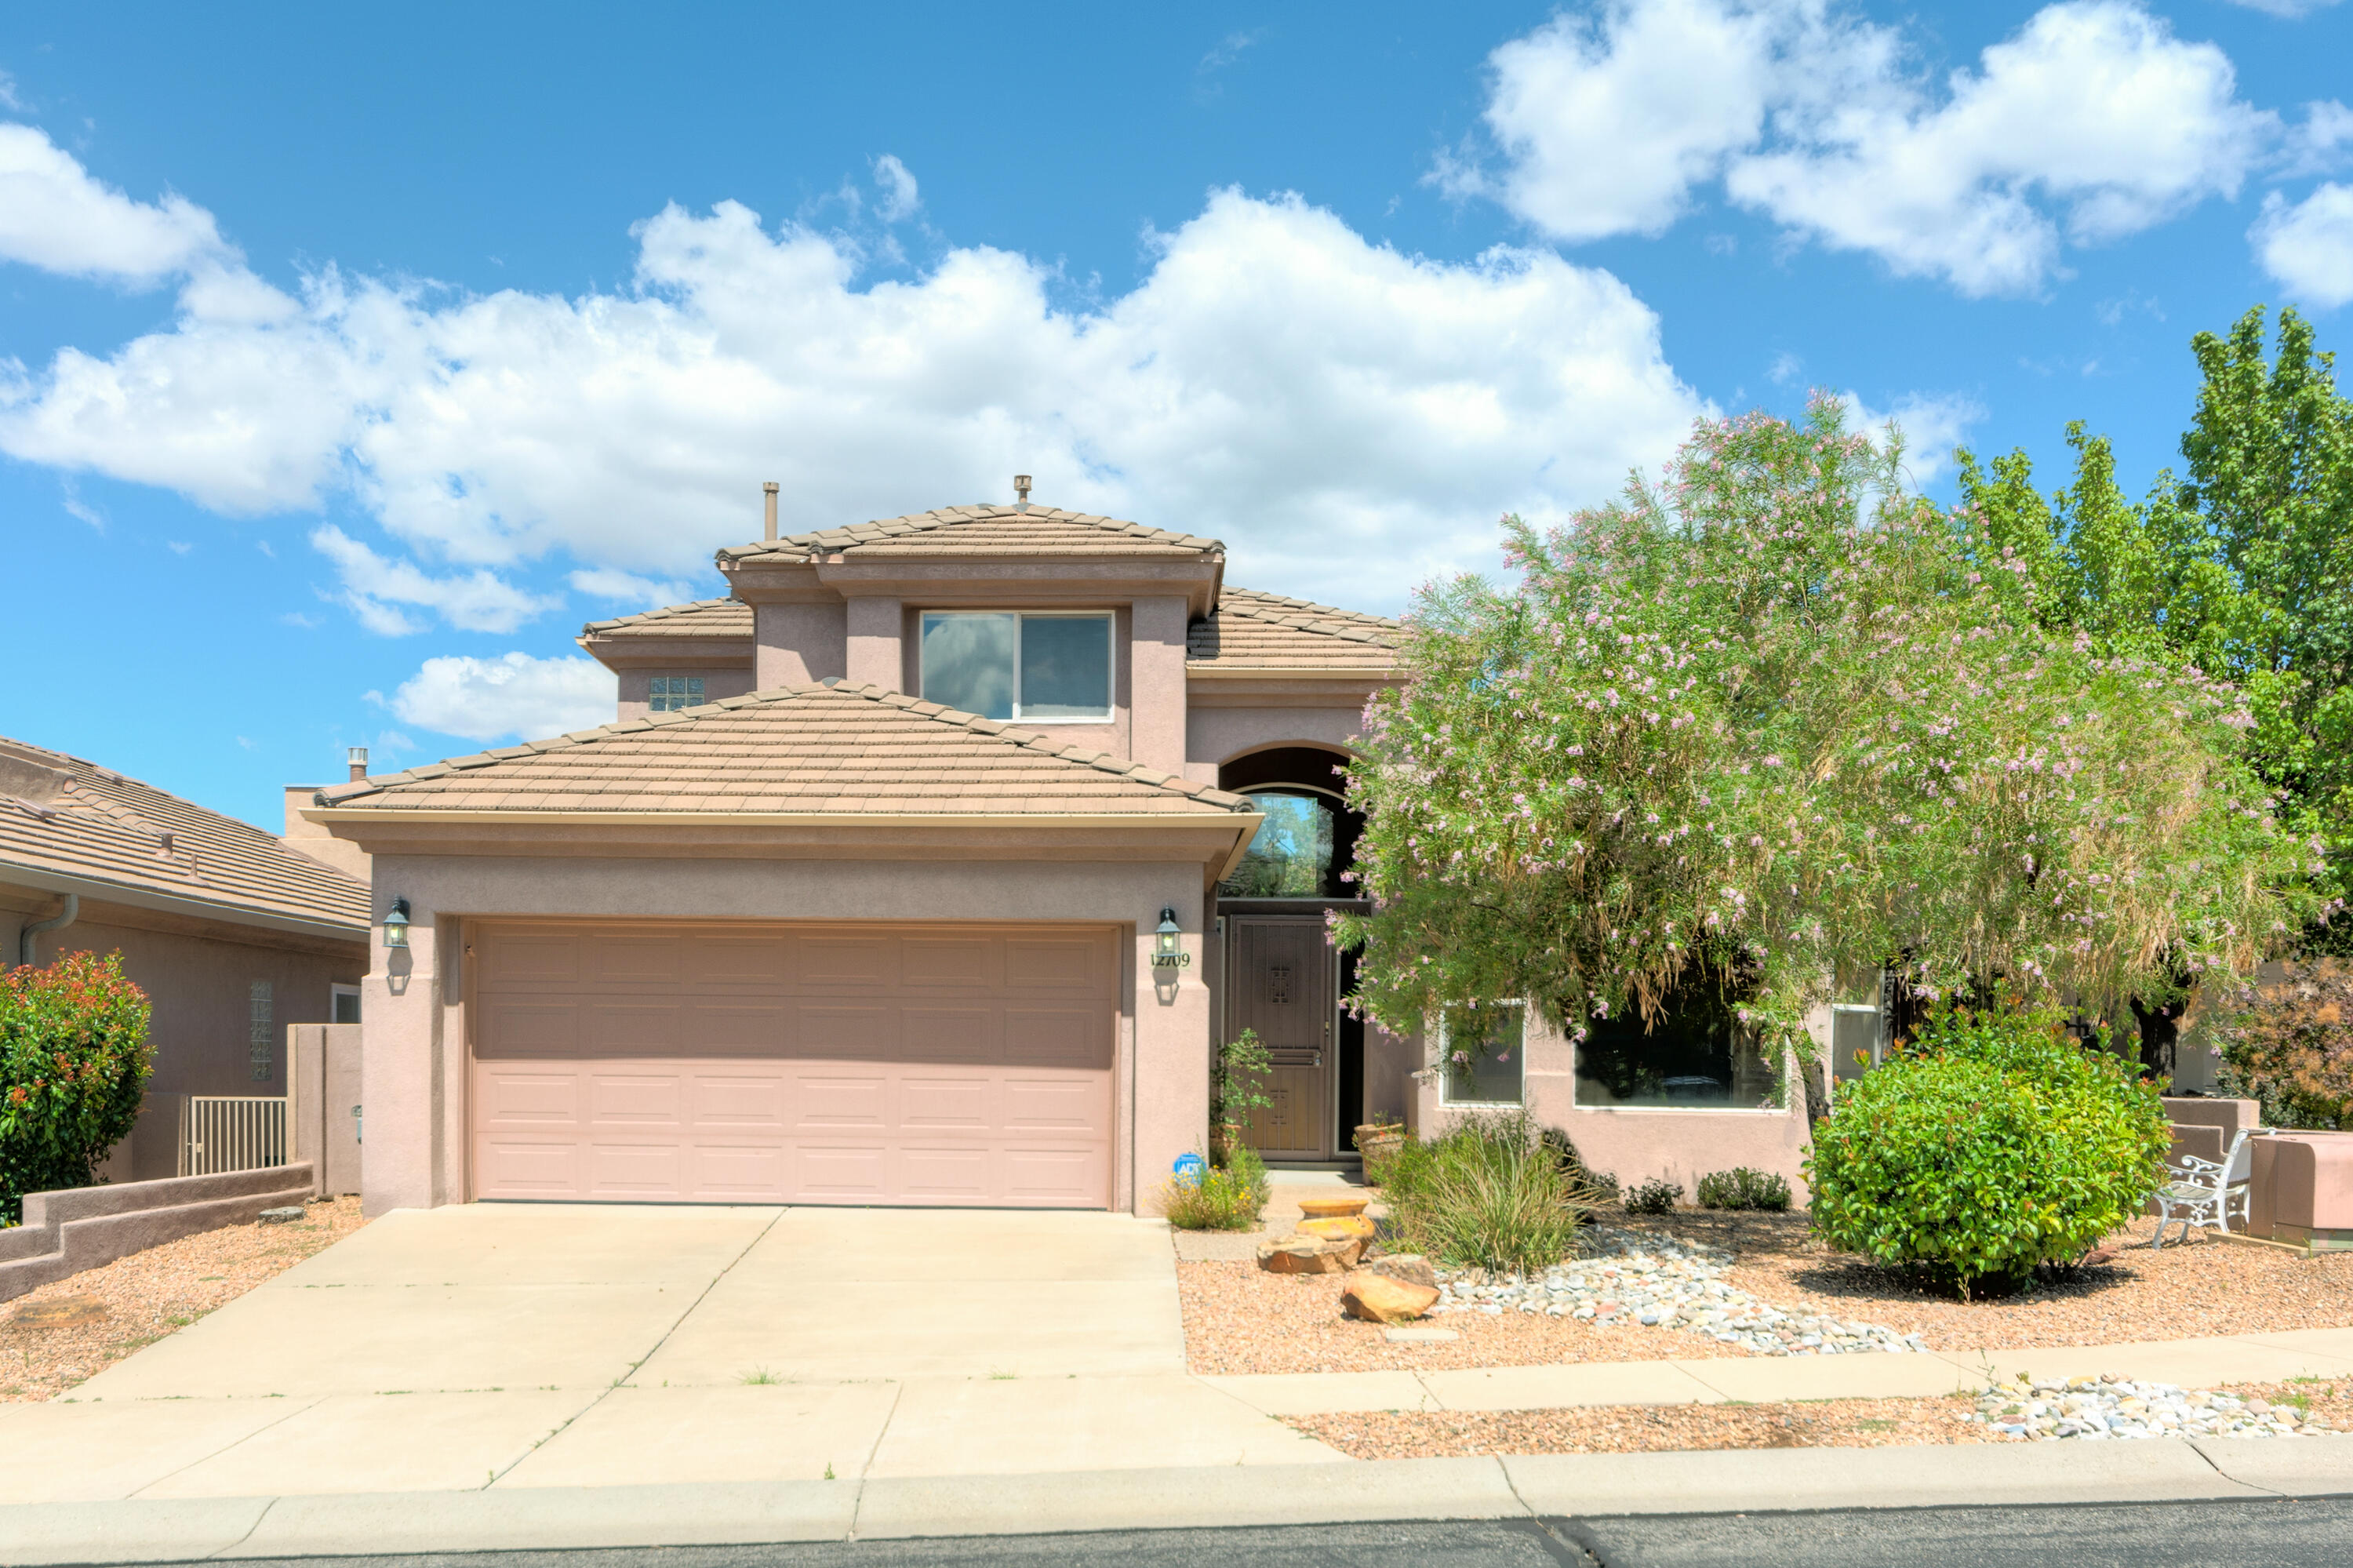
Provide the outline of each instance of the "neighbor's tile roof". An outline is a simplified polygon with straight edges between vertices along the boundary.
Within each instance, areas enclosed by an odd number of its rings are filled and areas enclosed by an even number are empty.
[[[586,623],[581,635],[602,639],[659,639],[751,637],[754,630],[754,611],[749,604],[728,597],[659,608],[629,616]]]
[[[284,844],[270,833],[72,756],[0,737],[0,881],[12,866],[227,906],[219,917],[233,920],[240,909],[349,927],[356,938],[369,921],[367,885]]]
[[[720,549],[721,561],[762,559],[804,560],[823,555],[953,559],[1017,556],[1180,559],[1222,557],[1223,545],[1218,540],[1172,533],[1122,520],[1036,506],[1022,511],[1005,504],[987,503],[947,508]]]
[[[1339,673],[1384,672],[1393,668],[1401,632],[1397,621],[1261,592],[1229,588],[1222,591],[1215,612],[1190,626],[1187,642],[1187,667],[1217,669],[1328,670]]]
[[[873,687],[801,683],[470,756],[321,792],[322,804],[365,809],[565,812],[1168,814],[1251,810],[1247,800],[1095,750],[1048,740],[1031,732]]]

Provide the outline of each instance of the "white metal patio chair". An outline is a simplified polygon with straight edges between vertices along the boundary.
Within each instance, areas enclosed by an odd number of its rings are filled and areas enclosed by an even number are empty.
[[[2167,1226],[2178,1223],[2181,1227],[2180,1240],[2186,1243],[2191,1224],[2212,1225],[2227,1233],[2234,1211],[2243,1226],[2250,1223],[2251,1130],[2237,1130],[2221,1162],[2184,1154],[2174,1162],[2175,1176],[2153,1196],[2159,1210],[2159,1222],[2151,1247],[2161,1246]]]

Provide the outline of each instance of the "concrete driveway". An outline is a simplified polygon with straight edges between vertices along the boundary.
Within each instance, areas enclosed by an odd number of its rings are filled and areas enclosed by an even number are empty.
[[[1173,1254],[1165,1226],[1104,1213],[487,1204],[396,1212],[47,1405],[0,1406],[0,1502],[484,1487],[971,1474],[1177,1465],[1339,1460],[1341,1457],[1186,1373]]]

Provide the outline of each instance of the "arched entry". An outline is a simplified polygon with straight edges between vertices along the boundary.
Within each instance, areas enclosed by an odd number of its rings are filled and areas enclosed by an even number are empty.
[[[1247,753],[1220,765],[1219,787],[1251,797],[1267,817],[1242,859],[1219,890],[1217,908],[1225,938],[1220,1003],[1221,1039],[1252,1029],[1267,1046],[1274,1068],[1268,1089],[1274,1106],[1254,1112],[1245,1135],[1270,1162],[1323,1162],[1353,1154],[1349,1131],[1362,1117],[1364,1027],[1337,1005],[1353,982],[1352,960],[1331,947],[1324,918],[1330,908],[1363,908],[1345,874],[1350,867],[1364,820],[1345,802],[1340,772],[1347,755],[1318,746],[1281,746]]]

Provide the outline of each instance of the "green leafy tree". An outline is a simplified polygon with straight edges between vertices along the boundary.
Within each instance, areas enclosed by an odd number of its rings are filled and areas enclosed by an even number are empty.
[[[1987,562],[2005,563],[2011,597],[2044,627],[2084,631],[2104,652],[2149,655],[2168,650],[2243,691],[2253,725],[2247,759],[2280,794],[2283,820],[2317,841],[2325,862],[2316,879],[2324,900],[2353,899],[2353,405],[2336,389],[2332,355],[2316,352],[2312,328],[2292,309],[2280,313],[2275,355],[2266,357],[2263,310],[2245,313],[2226,337],[2201,332],[2191,342],[2204,376],[2193,422],[2180,443],[2188,478],[2163,471],[2143,502],[2131,503],[2117,486],[2108,441],[2069,426],[2077,467],[2072,485],[2043,497],[2022,450],[1986,463],[1960,452],[1961,486]],[[2306,945],[2353,951],[2353,920],[2308,927]]]
[[[18,1224],[26,1193],[90,1185],[109,1150],[132,1129],[152,1065],[147,997],[123,976],[121,956],[79,952],[64,955],[46,968],[21,967],[0,975],[0,1224]]]
[[[1447,1005],[1525,997],[1572,1034],[1595,1016],[1657,1013],[1679,986],[1722,985],[1768,1044],[1813,1054],[1800,1021],[1847,976],[1903,958],[1932,995],[1995,985],[2111,1007],[2127,997],[2176,994],[2184,975],[2248,969],[2301,914],[2290,884],[2303,866],[2241,756],[2246,717],[2233,691],[2175,660],[2098,647],[2022,609],[2033,570],[2011,567],[1986,532],[1925,502],[1903,483],[1900,437],[1879,445],[1847,429],[1835,401],[1818,398],[1802,425],[1756,415],[1701,424],[1663,477],[1546,535],[1506,519],[1516,588],[1465,579],[1427,590],[1409,620],[1400,685],[1372,703],[1349,795],[1367,817],[1356,866],[1374,912],[1335,920],[1341,940],[1363,951],[1356,1001],[1394,1029],[1412,1029]]]

